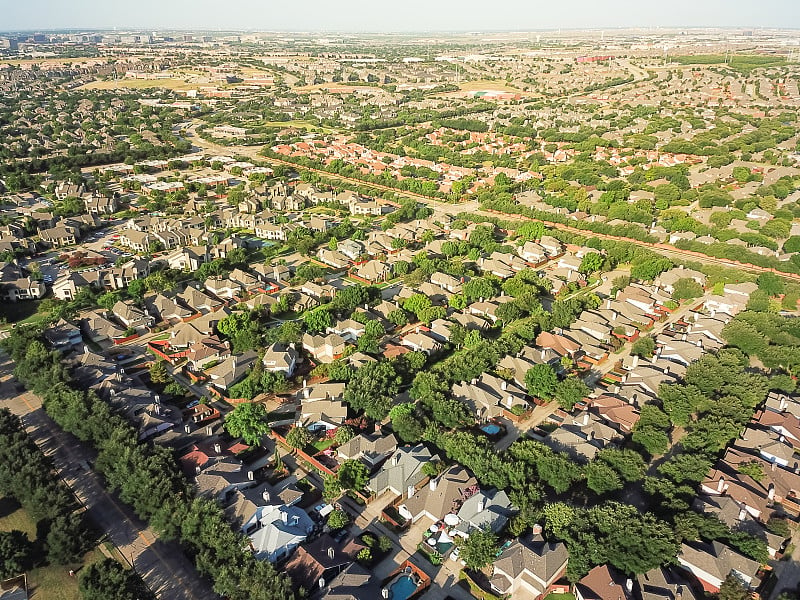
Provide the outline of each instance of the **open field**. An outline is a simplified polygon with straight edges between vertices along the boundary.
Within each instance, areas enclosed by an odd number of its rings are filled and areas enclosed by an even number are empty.
[[[742,72],[749,72],[756,68],[763,67],[779,66],[786,63],[786,58],[781,56],[755,55],[732,54],[727,57],[727,66]],[[704,55],[701,54],[697,55],[690,55],[669,57],[672,62],[687,66],[690,65],[722,65],[726,63],[726,56],[723,54],[712,54]]]
[[[78,589],[78,577],[69,577],[69,567],[61,566],[46,566],[33,569],[27,574],[27,579],[31,600],[80,600],[81,596]],[[9,531],[15,529],[25,532],[31,540],[36,536],[36,525],[26,512],[15,501],[3,498],[0,502],[0,531]],[[84,557],[83,565],[72,567],[79,575],[81,568],[102,559],[102,554],[97,550],[93,550]]]
[[[78,89],[84,90],[91,89],[107,90],[120,89],[135,89],[162,88],[174,90],[182,90],[195,89],[202,84],[189,83],[183,80],[175,79],[144,80],[136,79],[118,79],[116,80],[97,80],[79,87]]]

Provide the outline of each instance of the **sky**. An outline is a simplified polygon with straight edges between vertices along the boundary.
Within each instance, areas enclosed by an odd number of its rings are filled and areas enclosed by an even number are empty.
[[[547,0],[199,0],[0,0],[0,30],[95,29],[177,29],[295,31],[388,32],[529,30],[634,27],[767,27],[800,28],[800,0]]]

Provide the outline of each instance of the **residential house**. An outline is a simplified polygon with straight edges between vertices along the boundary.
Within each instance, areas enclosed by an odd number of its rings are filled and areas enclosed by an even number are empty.
[[[498,534],[502,531],[509,519],[515,511],[509,498],[505,491],[494,489],[489,490],[479,490],[474,494],[465,499],[458,510],[457,515],[459,522],[455,529],[455,533],[463,537],[469,537],[470,533],[477,530],[490,530]]]
[[[377,283],[385,281],[388,279],[391,273],[391,267],[384,262],[377,260],[371,260],[355,268],[354,274],[361,279],[371,283]]]
[[[233,299],[242,293],[242,286],[238,283],[228,278],[222,277],[208,277],[204,283],[205,289],[218,298],[225,299]]]
[[[256,360],[258,360],[258,354],[254,351],[248,351],[239,355],[231,355],[220,363],[207,371],[210,380],[210,384],[220,392],[225,393],[234,385],[243,379],[249,372]]]
[[[683,544],[677,558],[680,565],[697,578],[706,592],[717,593],[728,575],[732,574],[747,588],[754,589],[761,583],[757,576],[760,566],[758,562],[740,554],[718,541],[707,544],[703,543]]]
[[[244,526],[243,530],[248,536],[251,548],[256,558],[274,563],[289,557],[294,550],[307,539],[314,529],[314,523],[305,511],[295,506],[268,504],[261,507]]]
[[[677,569],[669,567],[657,567],[646,573],[637,576],[638,589],[641,600],[699,600],[695,594],[693,589],[687,580],[678,573]]]
[[[515,406],[527,407],[526,396],[526,391],[515,383],[507,381],[484,372],[480,378],[474,379],[470,382],[457,383],[452,387],[452,393],[454,397],[467,405],[479,421],[485,421],[500,416],[504,410],[510,410]]]
[[[608,565],[595,566],[584,578],[574,584],[574,593],[577,600],[632,600],[632,586],[628,586],[628,581],[624,575]]]
[[[126,327],[130,328],[151,327],[154,323],[154,318],[150,316],[143,310],[138,307],[130,301],[123,301],[121,300],[116,302],[112,308],[112,312]]]
[[[311,386],[304,385],[303,389],[297,395],[300,405],[299,412],[296,424],[312,431],[316,431],[336,429],[343,424],[348,415],[347,406],[340,400],[346,388],[345,383],[324,383]]]
[[[282,372],[287,378],[292,376],[300,359],[299,354],[293,345],[277,342],[266,348],[262,361],[265,370],[275,372]]]
[[[432,454],[428,448],[422,444],[411,447],[407,446],[398,448],[382,466],[378,472],[370,478],[367,488],[377,496],[390,492],[397,496],[405,495],[410,498],[415,492],[415,487],[427,477],[422,470],[424,464],[439,460],[438,455]]]
[[[490,585],[498,594],[519,600],[536,600],[547,595],[555,583],[564,576],[569,557],[566,545],[561,542],[547,542],[538,534],[530,538],[514,540],[498,557],[493,563]]]
[[[398,512],[403,518],[415,522],[424,516],[434,522],[441,520],[446,514],[457,511],[457,506],[477,490],[478,481],[461,466],[454,465],[439,476],[430,480],[428,485],[422,487],[398,506]]]
[[[303,335],[302,342],[303,348],[319,361],[324,363],[328,363],[332,362],[343,354],[346,343],[342,337],[336,334],[329,334],[325,336],[317,335],[313,335],[307,333]]]
[[[373,434],[359,434],[337,448],[337,453],[340,459],[345,460],[353,459],[362,461],[372,472],[378,465],[392,454],[397,448],[397,440],[393,434],[387,436],[378,431]]]
[[[50,347],[61,352],[69,352],[81,346],[83,342],[80,329],[62,318],[43,331],[43,335]]]
[[[354,563],[356,555],[365,547],[351,539],[343,546],[335,542],[330,535],[325,534],[311,542],[300,546],[284,566],[283,570],[292,580],[296,587],[302,587],[307,590],[323,589],[341,573]]]

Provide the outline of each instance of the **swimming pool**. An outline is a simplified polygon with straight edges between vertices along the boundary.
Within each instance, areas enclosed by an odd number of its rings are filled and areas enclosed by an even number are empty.
[[[490,423],[489,424],[483,425],[480,429],[485,433],[489,435],[495,435],[500,432],[500,428],[497,424]]]
[[[406,575],[401,575],[390,585],[390,600],[406,600],[412,596],[416,590],[417,587],[412,578]]]

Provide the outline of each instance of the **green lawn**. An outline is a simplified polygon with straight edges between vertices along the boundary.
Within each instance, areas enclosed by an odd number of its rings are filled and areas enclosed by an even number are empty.
[[[9,324],[16,323],[33,323],[41,321],[49,317],[49,313],[40,313],[38,310],[42,300],[31,300],[29,301],[7,302],[0,303],[0,322]]]
[[[547,595],[543,600],[575,600],[574,594],[570,593],[561,594],[553,592]]]
[[[34,539],[36,536],[36,526],[26,513],[15,500],[7,498],[0,498],[0,531],[7,532],[13,530],[19,530],[27,534],[29,539]]]
[[[26,574],[31,600],[82,600],[78,588],[78,577],[69,577],[70,566],[43,566],[32,570]],[[0,498],[0,531],[9,531],[15,529],[25,532],[33,540],[36,536],[36,524],[20,506],[16,501],[5,498]],[[71,565],[78,575],[82,567],[102,559],[103,555],[97,550],[93,550],[84,556],[83,565]]]
[[[318,452],[324,451],[334,444],[336,439],[332,438],[330,439],[324,439],[316,441],[311,444]]]

